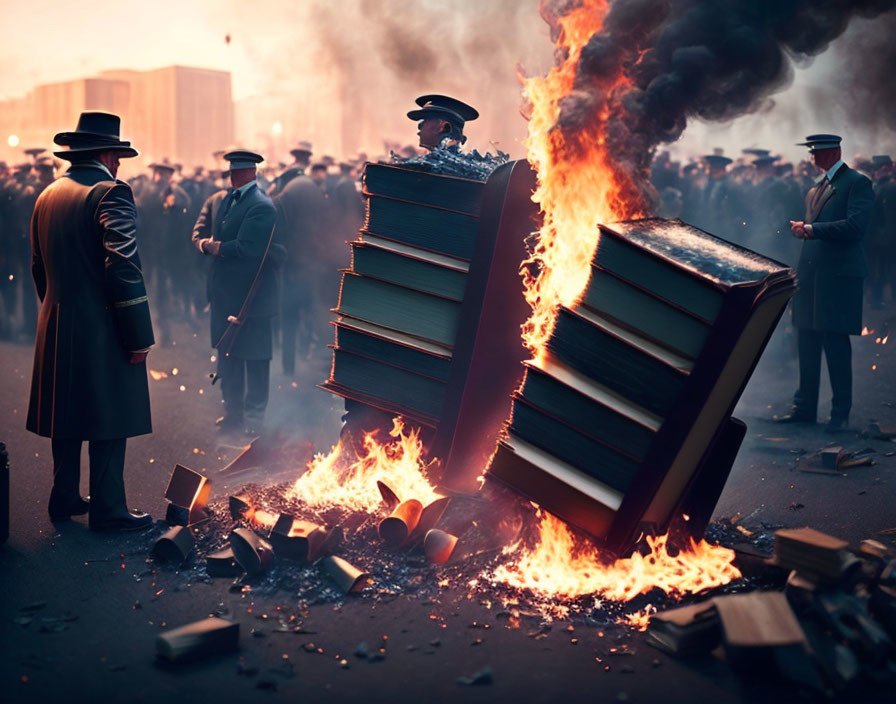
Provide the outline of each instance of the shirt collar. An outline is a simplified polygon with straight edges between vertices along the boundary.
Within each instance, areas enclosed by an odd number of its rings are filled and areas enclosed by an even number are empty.
[[[253,187],[257,186],[257,180],[252,180],[242,186],[238,188],[233,191],[235,193],[239,193],[239,197],[240,199]]]
[[[838,171],[846,163],[840,158],[826,173],[826,177],[830,182],[833,178]]]
[[[101,161],[94,159],[90,159],[88,160],[78,161],[72,165],[72,168],[86,167],[98,169],[108,176],[110,180],[116,180],[115,178],[109,170]]]

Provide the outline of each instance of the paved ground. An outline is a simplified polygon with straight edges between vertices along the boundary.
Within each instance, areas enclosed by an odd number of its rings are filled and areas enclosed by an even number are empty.
[[[404,595],[303,604],[289,588],[231,593],[228,580],[191,582],[171,568],[154,569],[146,560],[146,536],[119,538],[90,534],[81,520],[54,528],[44,512],[50,484],[49,441],[23,431],[32,350],[23,345],[0,344],[0,438],[9,445],[12,465],[12,535],[0,552],[0,686],[3,702],[68,701],[151,702],[201,698],[208,702],[245,701],[275,697],[297,701],[560,701],[705,702],[793,701],[789,693],[763,681],[740,679],[714,657],[677,663],[645,645],[640,636],[583,623],[558,623],[539,637],[537,621],[512,628],[498,615],[502,607],[460,587],[447,587],[435,598]],[[832,440],[817,428],[784,428],[766,422],[773,412],[784,411],[795,382],[793,365],[786,362],[786,341],[777,341],[747,389],[737,414],[749,424],[748,437],[717,509],[717,516],[740,514],[748,531],[771,525],[812,525],[855,542],[896,526],[896,458],[885,456],[896,445],[848,434],[836,439],[851,448],[875,447],[877,464],[834,476],[800,472],[815,451]],[[210,360],[205,340],[183,330],[174,348],[153,350],[149,366],[169,376],[151,383],[155,433],[129,442],[126,474],[130,504],[164,516],[163,491],[175,462],[211,472],[221,466],[211,422],[220,410],[219,390],[209,385]],[[327,357],[301,364],[296,380],[274,374],[271,411],[275,424],[291,429],[322,451],[336,440],[341,404],[312,385],[326,376]],[[874,344],[887,334],[884,314],[871,312],[867,324],[877,332],[854,341],[856,380],[854,426],[863,427],[870,418],[896,422],[896,336],[890,345]],[[154,664],[154,639],[161,630],[212,614],[226,612],[241,622],[241,652],[175,670]],[[461,687],[455,678],[474,673],[490,665],[494,683],[479,687]],[[385,644],[385,658],[376,663],[354,657],[351,652],[364,640],[372,652]],[[241,482],[215,482],[215,494],[222,496]],[[273,624],[280,617],[301,632],[280,633]],[[623,644],[635,654],[612,655],[609,648]]]

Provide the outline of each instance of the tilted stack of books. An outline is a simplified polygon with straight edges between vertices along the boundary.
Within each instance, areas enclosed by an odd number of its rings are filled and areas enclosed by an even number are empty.
[[[583,528],[617,551],[625,551],[644,524],[666,529],[684,497],[702,481],[713,505],[724,482],[713,481],[712,472],[727,472],[744,432],[733,428],[732,410],[796,286],[793,272],[785,266],[678,221],[649,219],[602,226],[589,282],[578,304],[560,308],[544,357],[527,363],[522,386],[514,393],[511,418],[489,469],[491,474],[564,519]],[[725,437],[737,444],[723,461]]]
[[[330,377],[322,386],[330,391],[400,415],[435,428],[442,410],[477,231],[485,182],[428,173],[400,166],[367,163],[362,184],[366,199],[366,218],[357,240],[352,242],[351,268],[343,271],[335,323],[336,333]]]

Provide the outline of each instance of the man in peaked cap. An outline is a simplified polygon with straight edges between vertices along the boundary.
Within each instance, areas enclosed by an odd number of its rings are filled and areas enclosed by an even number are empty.
[[[831,134],[814,134],[799,146],[807,146],[815,165],[823,174],[806,195],[804,220],[790,222],[792,234],[803,241],[797,270],[798,288],[793,299],[793,321],[797,331],[800,379],[791,413],[777,420],[781,422],[816,423],[822,351],[826,357],[833,395],[831,414],[826,430],[831,433],[847,429],[852,399],[852,380],[850,335],[860,335],[862,327],[863,278],[868,274],[862,241],[869,223],[874,196],[870,180],[845,164],[841,157],[841,137]]]
[[[69,149],[54,153],[72,164],[66,175],[48,186],[37,200],[31,221],[32,273],[42,303],[39,315],[27,429],[52,439],[54,478],[48,509],[51,519],[58,521],[89,512],[89,527],[94,530],[132,530],[148,528],[153,522],[150,516],[127,509],[123,473],[127,437],[151,433],[150,407],[145,360],[154,340],[148,303],[137,250],[137,213],[129,184],[116,178],[120,158],[135,157],[138,152],[120,137],[120,117],[105,112],[83,112],[74,131],[56,134],[54,142]],[[79,496],[80,454],[83,441],[89,442],[90,468],[90,502]]]
[[[466,122],[477,119],[480,115],[474,108],[459,100],[447,96],[435,94],[429,94],[418,97],[415,101],[420,108],[407,112],[408,119],[419,121],[418,134],[420,147],[431,150],[439,146],[446,137],[462,145],[466,140],[463,131]]]
[[[224,404],[224,415],[216,421],[220,429],[226,431],[242,430],[254,435],[260,430],[269,395],[269,369],[272,356],[272,335],[271,320],[277,313],[278,304],[275,267],[286,257],[284,247],[271,243],[276,214],[272,200],[258,188],[256,168],[264,157],[248,150],[234,150],[223,155],[230,164],[231,187],[217,205],[208,201],[194,227],[192,239],[199,252],[212,257],[208,289],[212,346],[217,349],[218,369]]]
[[[507,155],[499,151],[497,157],[490,154],[481,155],[475,150],[471,153],[462,152],[460,148],[467,140],[463,132],[465,123],[478,118],[479,114],[475,109],[459,100],[443,95],[430,94],[417,97],[416,102],[420,107],[407,113],[408,118],[419,122],[418,131],[419,145],[428,151],[425,155],[402,159],[393,154],[392,163],[431,172],[485,181],[494,169],[507,161]]]

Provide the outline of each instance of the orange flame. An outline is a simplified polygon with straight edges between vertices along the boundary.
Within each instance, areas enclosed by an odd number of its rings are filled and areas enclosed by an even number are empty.
[[[613,161],[606,144],[606,127],[613,110],[620,108],[611,98],[630,83],[623,72],[601,87],[606,99],[603,105],[589,106],[589,116],[585,125],[565,131],[558,123],[565,102],[576,96],[576,68],[583,48],[593,34],[601,30],[610,3],[606,0],[583,0],[580,6],[562,17],[553,18],[546,3],[542,3],[542,13],[557,33],[557,54],[563,57],[546,76],[524,79],[524,91],[532,115],[528,123],[527,158],[537,172],[538,183],[533,200],[540,205],[544,220],[532,254],[521,266],[526,298],[533,311],[522,329],[524,343],[537,360],[543,356],[545,344],[553,329],[557,306],[575,304],[588,282],[591,262],[599,239],[598,223],[634,217],[640,214],[641,201],[623,169]]]
[[[393,427],[389,434],[393,440],[382,444],[376,440],[376,432],[365,434],[363,441],[364,454],[351,461],[343,457],[345,451],[341,441],[326,455],[317,455],[308,463],[306,472],[296,481],[288,494],[288,498],[298,498],[313,508],[338,508],[373,513],[382,505],[382,499],[377,484],[378,480],[385,483],[404,499],[414,498],[426,505],[440,496],[426,476],[427,463],[422,460],[423,448],[418,427],[406,433],[402,419],[396,416],[393,421]]]
[[[656,587],[671,595],[691,593],[726,584],[742,576],[733,563],[734,551],[723,547],[711,545],[702,540],[698,543],[692,542],[689,550],[672,555],[667,548],[667,536],[647,537],[650,552],[646,555],[635,553],[631,557],[617,560],[611,564],[603,564],[597,549],[576,541],[563,521],[546,512],[540,512],[539,542],[532,550],[513,546],[509,550],[513,560],[495,569],[491,579],[521,590],[528,590],[540,596],[573,598],[585,595],[593,595],[615,601],[627,601]]]

